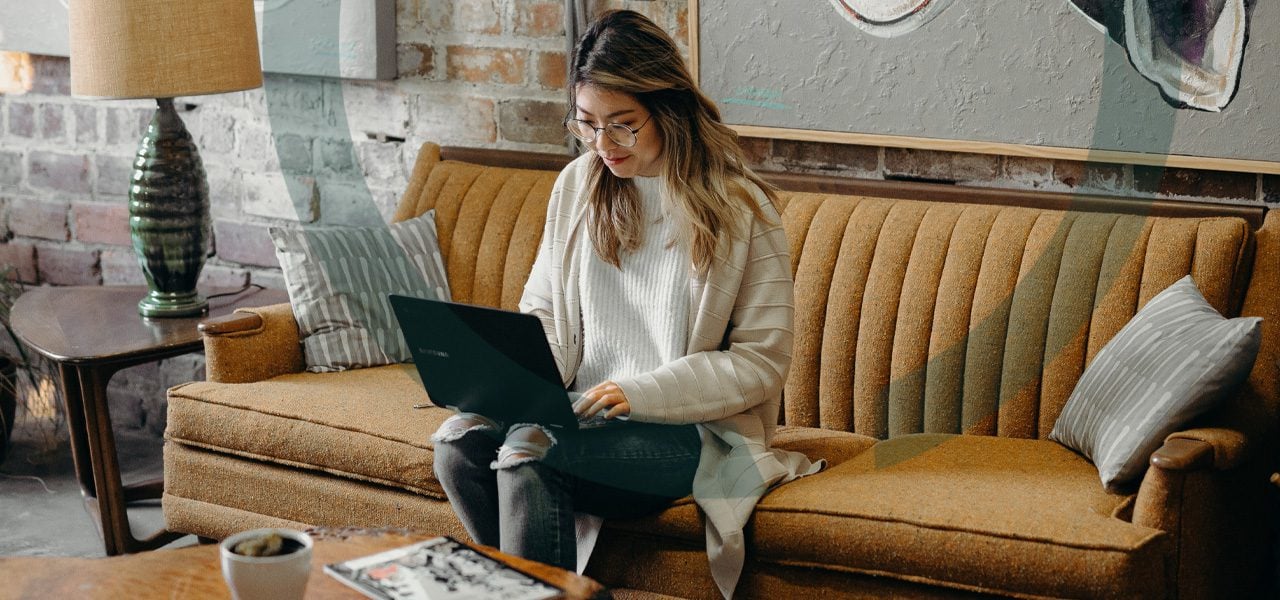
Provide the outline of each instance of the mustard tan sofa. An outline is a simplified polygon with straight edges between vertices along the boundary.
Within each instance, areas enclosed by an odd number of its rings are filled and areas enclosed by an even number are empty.
[[[1014,596],[1103,598],[1242,597],[1265,592],[1277,498],[1266,477],[1276,468],[1277,359],[1280,316],[1280,215],[1255,210],[773,174],[782,187],[816,189],[781,194],[796,283],[796,340],[778,445],[829,460],[826,471],[775,490],[762,500],[748,529],[749,552],[741,598]],[[214,538],[257,526],[409,527],[465,537],[432,472],[431,433],[446,416],[444,409],[413,409],[425,396],[412,366],[396,365],[327,374],[304,373],[296,325],[288,304],[244,311],[205,326],[208,380],[177,386],[169,392],[163,509],[169,529]],[[1223,407],[1166,440],[1140,484],[1127,494],[1106,493],[1091,462],[1046,437],[1085,366],[1147,299],[1189,272],[1221,313],[1264,316],[1262,349],[1249,380]],[[442,161],[440,147],[425,145],[395,219],[410,218],[434,207],[454,300],[514,309],[531,265],[556,171],[568,158],[448,149]],[[609,586],[694,598],[715,598],[698,510],[687,500],[653,518],[608,523],[587,573]]]

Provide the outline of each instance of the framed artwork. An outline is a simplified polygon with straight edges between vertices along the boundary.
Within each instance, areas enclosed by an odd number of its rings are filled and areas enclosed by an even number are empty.
[[[811,0],[804,2],[775,2],[767,0],[689,0],[690,48],[698,84],[720,107],[726,121],[745,136],[1078,160],[1280,174],[1280,44],[1270,43],[1268,33],[1280,30],[1280,3],[1251,0],[1057,0],[1050,2],[923,0]]]

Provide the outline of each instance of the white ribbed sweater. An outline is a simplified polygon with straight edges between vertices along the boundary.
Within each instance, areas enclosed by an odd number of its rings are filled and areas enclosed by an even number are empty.
[[[677,234],[673,219],[665,215],[659,177],[633,179],[639,191],[642,217],[645,223],[642,244],[635,252],[620,252],[620,269],[598,257],[588,235],[580,237],[577,250],[583,265],[578,281],[581,304],[583,339],[582,363],[578,369],[573,390],[583,392],[602,382],[640,375],[683,357],[687,344],[690,255],[686,246],[669,244]]]

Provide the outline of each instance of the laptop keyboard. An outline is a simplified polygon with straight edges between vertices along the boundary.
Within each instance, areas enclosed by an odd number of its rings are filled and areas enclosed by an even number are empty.
[[[579,429],[586,429],[602,427],[611,423],[612,421],[603,416],[604,410],[588,418],[578,417]]]

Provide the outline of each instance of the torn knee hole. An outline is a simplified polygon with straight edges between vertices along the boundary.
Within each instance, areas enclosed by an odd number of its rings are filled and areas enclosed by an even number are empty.
[[[534,461],[541,461],[556,442],[553,435],[544,428],[538,425],[526,424],[519,424],[512,427],[504,443],[499,449],[497,458],[491,466],[495,469],[511,468]]]
[[[506,440],[506,444],[523,444],[536,446],[547,449],[557,442],[551,432],[541,425],[521,423],[512,426],[509,431]]]
[[[453,442],[473,431],[496,431],[497,425],[493,421],[481,415],[469,413],[459,413],[446,420],[431,437],[432,442]]]

